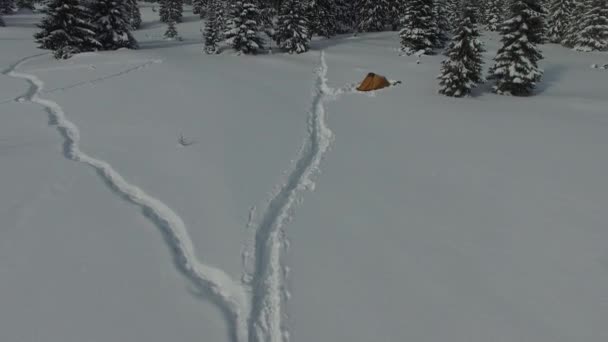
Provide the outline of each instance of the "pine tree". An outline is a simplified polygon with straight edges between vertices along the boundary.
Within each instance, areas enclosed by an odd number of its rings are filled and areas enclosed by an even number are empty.
[[[66,59],[77,53],[92,51],[96,50],[102,46],[95,37],[95,30],[94,26],[90,24],[91,16],[87,8],[81,5],[79,0],[50,0],[43,12],[45,15],[38,27],[42,29],[33,36],[41,49],[53,50],[55,58],[62,59]]]
[[[579,25],[579,29],[573,41],[573,48],[579,51],[603,51],[608,50],[608,3],[604,0],[586,0],[585,12]]]
[[[34,4],[34,0],[17,0],[17,2],[16,4],[18,9],[25,9],[34,10],[35,8]]]
[[[358,23],[357,27],[359,32],[376,32],[383,31],[387,23],[391,8],[388,0],[359,0],[358,7]]]
[[[174,20],[170,18],[168,23],[167,24],[167,29],[164,34],[165,39],[171,40],[178,39],[179,39],[179,34],[177,30],[175,21]]]
[[[17,0],[16,3],[16,5],[18,9],[23,9],[34,10],[35,8],[35,0]]]
[[[230,6],[228,29],[225,34],[228,44],[232,46],[236,51],[246,54],[255,54],[260,50],[264,48],[264,41],[262,35],[263,28],[261,24],[259,9],[255,4],[249,1],[234,1]]]
[[[0,15],[4,15],[11,14],[15,11],[16,7],[15,4],[15,0],[0,0]]]
[[[334,0],[310,0],[308,5],[307,14],[309,25],[309,31],[314,34],[328,38],[333,36],[338,32],[336,16],[337,10],[335,6]],[[283,5],[281,7],[281,11],[285,10]],[[283,0],[283,3],[288,2],[288,0]]]
[[[432,10],[432,0],[409,0],[406,5],[404,11],[404,15],[401,20],[402,26],[400,33],[402,51],[408,54],[417,53],[421,52],[425,54],[431,54],[433,49],[435,40]]]
[[[450,23],[450,27],[451,31],[453,31],[457,28],[460,17],[459,13],[461,12],[461,0],[446,0],[446,6],[448,18],[448,22]],[[475,17],[473,23],[478,23],[478,22]]]
[[[488,30],[493,31],[498,31],[499,28],[503,20],[504,14],[504,7],[503,0],[487,0],[486,13],[486,22],[487,22],[486,26]]]
[[[206,20],[204,32],[205,53],[210,54],[215,54],[219,53],[219,43],[222,37],[222,31],[224,19],[224,6],[221,0],[210,0],[207,7],[206,14]]]
[[[573,0],[572,10],[568,24],[564,40],[563,39],[562,44],[568,47],[574,47],[579,33],[582,29],[582,23],[584,16],[587,11],[587,4],[586,0]]]
[[[572,0],[553,0],[549,8],[548,25],[548,30],[547,34],[550,41],[554,43],[562,43],[566,36],[570,19],[572,15],[573,5]]]
[[[335,11],[336,33],[342,34],[345,33],[352,32],[356,24],[355,5],[354,1],[348,0],[335,0]],[[402,1],[400,0],[392,0],[395,1]]]
[[[535,86],[542,79],[542,71],[538,67],[538,61],[542,59],[542,55],[534,42],[539,32],[535,32],[533,22],[538,19],[535,14],[532,3],[536,0],[512,0],[510,8],[510,19],[506,20],[500,30],[502,37],[501,41],[502,45],[494,59],[496,63],[491,67],[489,78],[495,80],[496,84],[493,88],[496,93],[501,94],[519,96],[526,96],[531,94]]]
[[[193,14],[198,14],[202,17],[206,14],[206,10],[209,5],[210,0],[193,0],[192,3],[192,8]]]
[[[546,40],[546,35],[547,33],[546,28],[546,23],[547,11],[542,1],[540,0],[527,0],[528,5],[530,13],[530,19],[528,25],[530,25],[530,33],[528,37],[532,43],[537,44],[543,44]]]
[[[129,21],[133,30],[138,30],[141,26],[142,20],[140,10],[136,0],[125,0],[126,5],[128,13],[129,13]]]
[[[281,49],[290,53],[302,53],[309,50],[310,36],[308,29],[309,24],[306,16],[307,12],[306,4],[297,0],[284,0],[279,14],[277,34],[275,36],[275,40]]]
[[[183,0],[159,0],[160,7],[159,11],[160,21],[164,23],[169,23],[170,20],[172,20],[176,23],[182,22],[183,10]]]
[[[91,11],[93,15],[92,21],[95,26],[96,36],[101,45],[103,50],[114,50],[122,48],[129,48],[133,49],[139,46],[130,32],[131,27],[129,11],[124,1],[116,0],[97,0],[91,4]]]
[[[443,48],[448,40],[448,36],[450,29],[448,21],[447,6],[445,0],[433,0],[433,19],[432,21],[434,45],[435,48]]]
[[[465,0],[463,3],[462,16],[459,21],[455,34],[447,50],[448,59],[442,62],[439,93],[448,96],[459,97],[468,96],[473,88],[483,81],[482,74],[482,54],[484,50],[482,44],[479,40],[479,33],[477,26],[474,22],[475,10],[470,0]]]
[[[4,27],[6,26],[2,16],[0,13],[0,27]]]

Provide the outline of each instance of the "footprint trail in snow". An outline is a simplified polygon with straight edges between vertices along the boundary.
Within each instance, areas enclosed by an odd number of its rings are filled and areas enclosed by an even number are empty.
[[[316,76],[308,122],[308,136],[291,171],[280,188],[269,201],[255,229],[255,235],[251,242],[253,269],[245,281],[235,281],[221,269],[214,268],[199,261],[185,223],[178,214],[162,202],[126,180],[108,163],[87,154],[80,149],[80,130],[66,115],[61,106],[52,100],[43,98],[45,83],[35,75],[19,72],[18,68],[40,54],[22,60],[3,72],[7,76],[27,81],[31,88],[17,99],[21,102],[30,102],[42,106],[48,113],[64,140],[64,154],[67,159],[88,165],[94,169],[109,187],[119,195],[140,208],[144,214],[162,233],[172,253],[176,267],[223,312],[229,328],[231,340],[235,342],[285,342],[289,340],[289,332],[285,322],[286,315],[284,304],[289,295],[286,285],[287,267],[282,260],[284,251],[288,244],[284,229],[291,218],[296,204],[300,202],[304,191],[314,189],[314,176],[319,173],[321,163],[333,140],[333,134],[326,122],[325,102],[336,99],[342,94],[355,92],[351,88],[337,89],[330,88],[327,83],[328,69],[324,53],[321,52],[319,65],[315,72]],[[151,61],[119,73],[98,79],[103,80],[140,69],[156,61]]]

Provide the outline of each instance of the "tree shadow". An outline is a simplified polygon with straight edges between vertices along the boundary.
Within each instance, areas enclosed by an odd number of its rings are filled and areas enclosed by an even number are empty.
[[[543,79],[541,81],[537,86],[533,94],[542,94],[548,90],[557,83],[562,80],[564,72],[567,68],[565,65],[559,64],[554,64],[546,67],[544,71]]]
[[[202,41],[195,39],[185,39],[181,40],[155,40],[140,42],[138,50],[144,50],[159,49],[170,48],[180,46],[198,45],[202,45]]]

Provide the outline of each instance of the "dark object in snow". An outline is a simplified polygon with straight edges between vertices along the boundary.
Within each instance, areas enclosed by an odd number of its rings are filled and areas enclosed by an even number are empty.
[[[190,146],[197,143],[196,142],[196,141],[185,138],[183,135],[180,135],[180,137],[178,141],[180,145],[185,147]]]
[[[359,91],[371,91],[380,89],[388,87],[392,85],[400,84],[401,81],[390,82],[386,77],[373,73],[369,73],[366,77],[356,89]]]

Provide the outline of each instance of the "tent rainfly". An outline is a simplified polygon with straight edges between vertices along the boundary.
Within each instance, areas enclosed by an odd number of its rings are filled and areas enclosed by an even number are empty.
[[[371,91],[380,89],[391,86],[391,84],[386,77],[373,73],[369,73],[366,77],[357,88],[358,91]]]

